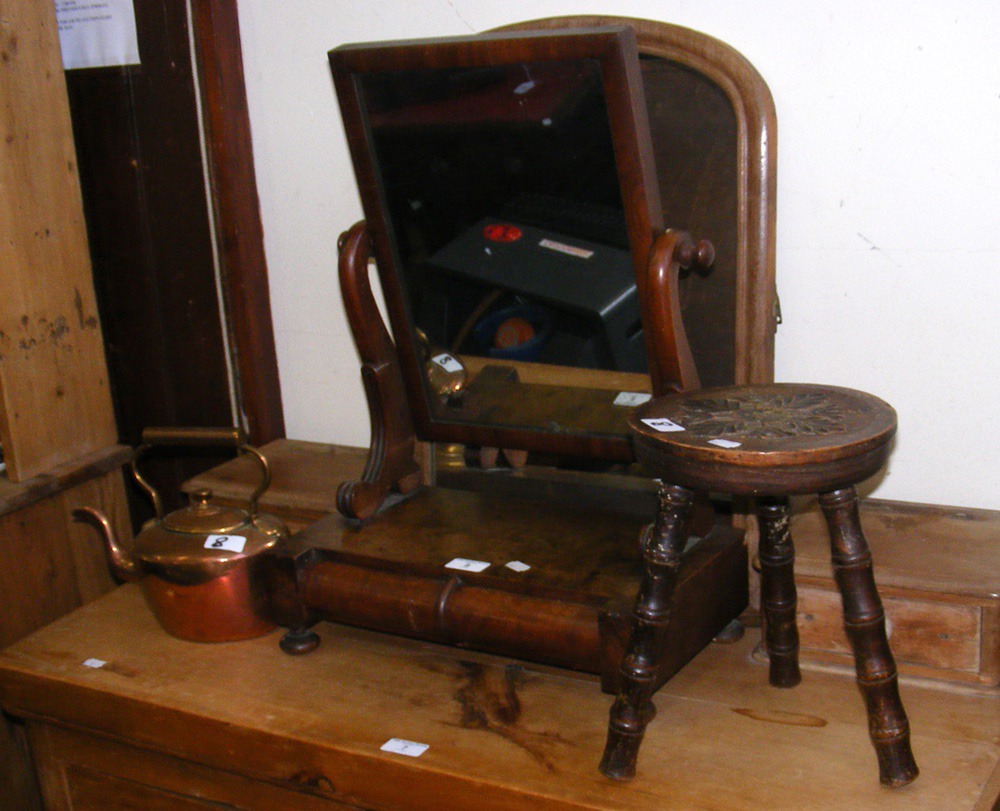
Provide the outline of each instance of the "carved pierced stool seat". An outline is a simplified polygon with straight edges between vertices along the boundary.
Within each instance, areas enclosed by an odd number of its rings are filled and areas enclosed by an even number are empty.
[[[776,384],[708,389],[656,398],[636,410],[630,421],[636,456],[660,482],[658,515],[643,536],[645,569],[634,611],[632,632],[622,664],[622,689],[613,706],[601,772],[620,780],[634,775],[639,745],[654,711],[651,701],[677,573],[686,539],[683,527],[696,490],[756,497],[760,524],[761,601],[772,686],[791,687],[800,681],[792,541],[789,530],[788,499],[791,495],[817,493],[830,530],[833,567],[842,599],[846,629],[854,651],[858,682],[866,704],[870,731],[883,784],[901,787],[919,774],[910,749],[908,721],[898,693],[896,666],[887,641],[883,609],[873,577],[871,556],[860,525],[855,484],[875,474],[886,461],[896,426],[895,410],[876,397],[850,389],[802,384]]]

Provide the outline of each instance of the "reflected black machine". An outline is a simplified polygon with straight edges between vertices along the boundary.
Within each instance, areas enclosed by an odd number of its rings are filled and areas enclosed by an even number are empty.
[[[439,325],[453,351],[471,351],[488,357],[623,371],[646,371],[646,357],[640,317],[640,306],[631,256],[626,249],[507,218],[487,217],[478,221],[429,258],[418,320],[422,323]],[[460,301],[487,302],[490,306],[475,306],[463,313]]]

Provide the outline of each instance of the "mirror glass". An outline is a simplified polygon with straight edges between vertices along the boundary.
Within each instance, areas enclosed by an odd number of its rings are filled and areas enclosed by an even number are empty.
[[[607,443],[585,441],[603,436],[622,453],[628,411],[650,388],[636,277],[643,271],[659,215],[645,111],[635,41],[629,29],[595,29],[557,33],[340,48],[330,54],[397,347],[411,393],[417,430],[424,438],[607,456]]]

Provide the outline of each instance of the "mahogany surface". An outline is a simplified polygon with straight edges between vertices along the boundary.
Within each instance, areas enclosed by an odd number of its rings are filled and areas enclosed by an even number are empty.
[[[855,484],[877,472],[886,459],[897,422],[892,408],[874,396],[848,389],[801,384],[775,384],[711,389],[653,399],[636,410],[631,419],[637,456],[662,483],[655,525],[645,541],[646,570],[635,602],[632,633],[622,663],[622,688],[612,709],[602,770],[608,776],[626,780],[634,774],[639,747],[653,711],[651,700],[663,630],[670,618],[676,563],[694,488],[765,497],[761,507],[761,599],[772,686],[790,687],[800,682],[792,540],[789,530],[788,493],[817,492],[830,532],[833,567],[843,603],[844,619],[855,657],[858,684],[866,703],[871,737],[878,757],[881,782],[895,788],[915,780],[918,770],[911,751],[909,723],[899,696],[896,666],[887,639],[884,611],[874,579],[871,555],[861,529]]]
[[[455,494],[425,493],[379,512],[394,489],[406,494],[417,481],[411,465],[414,437],[628,463],[634,458],[625,434],[594,427],[576,402],[567,411],[583,422],[548,417],[547,408],[566,399],[549,382],[522,384],[515,369],[481,371],[454,412],[429,400],[404,293],[404,280],[365,120],[357,76],[372,70],[529,62],[558,47],[562,58],[600,59],[644,322],[653,394],[699,386],[682,320],[679,274],[688,268],[691,288],[715,252],[707,242],[695,245],[685,231],[662,230],[657,194],[662,183],[653,175],[646,109],[636,91],[641,80],[632,30],[609,21],[606,28],[508,38],[496,35],[432,42],[419,54],[409,45],[344,46],[330,55],[366,217],[343,241],[340,267],[345,304],[362,360],[374,438],[365,475],[339,489],[338,508],[345,517],[366,521],[354,535],[330,518],[303,534],[299,550],[283,558],[276,569],[275,604],[287,628],[286,647],[298,652],[316,645],[305,629],[319,618],[336,619],[400,633],[600,672],[608,689],[617,687],[606,663],[621,659],[624,592],[633,592],[642,562],[634,546],[634,524],[613,511],[591,514],[539,502],[519,505],[479,496],[461,507]],[[718,365],[725,380],[761,380],[769,378],[774,316],[772,237],[773,143],[765,137],[774,112],[762,81],[737,53],[697,33],[647,24],[643,33],[657,57],[675,58],[693,74],[715,61],[706,72],[728,97],[734,111],[716,145],[727,153],[726,168],[699,185],[700,168],[687,179],[701,203],[685,202],[686,209],[703,209],[718,184],[730,190],[717,214],[727,221],[722,231],[729,252],[722,296],[708,296],[730,353]],[[664,617],[651,647],[669,651],[674,663],[658,670],[646,686],[651,693],[746,604],[746,570],[734,565],[745,552],[738,532],[718,530],[722,550],[703,565],[691,562],[712,548],[708,537],[684,557],[691,529],[686,516],[677,520],[669,581],[679,606],[672,624]],[[505,556],[535,559],[538,572],[513,585],[510,577],[454,575],[444,572],[439,547],[456,556],[485,560],[499,569]],[[370,233],[396,343],[384,331],[366,279]],[[593,397],[580,399],[590,412],[620,418],[614,391],[601,386]],[[449,510],[427,509],[437,500],[451,503]],[[603,528],[613,526],[627,538],[610,537]],[[670,218],[680,217],[672,197]],[[658,108],[661,119],[675,114]],[[557,549],[558,565],[548,558]],[[595,550],[604,560],[590,561]]]
[[[523,498],[496,492],[485,494],[438,487],[424,489],[365,523],[349,522],[339,515],[329,516],[296,535],[281,559],[273,593],[277,619],[297,636],[319,618],[601,674],[606,691],[617,690],[618,666],[628,629],[627,605],[639,582],[642,555],[633,540],[647,515],[556,498]],[[702,539],[686,550],[679,575],[677,619],[667,632],[667,652],[659,684],[674,673],[746,607],[746,551],[741,533],[702,502],[683,529]],[[446,567],[456,557],[490,564],[484,572],[467,572]],[[525,572],[507,567],[510,561],[529,565]]]

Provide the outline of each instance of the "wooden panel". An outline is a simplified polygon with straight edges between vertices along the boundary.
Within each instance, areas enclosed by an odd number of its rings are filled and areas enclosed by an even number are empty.
[[[84,482],[60,494],[0,517],[0,592],[3,596],[3,610],[0,616],[0,647],[7,645],[113,588],[115,584],[109,573],[104,548],[94,530],[72,520],[71,509],[86,505],[95,506],[105,511],[123,538],[131,537],[121,471],[115,470]]]
[[[105,512],[120,539],[127,548],[131,542],[131,537],[122,471],[113,471],[104,476],[89,481],[62,494],[60,501],[67,523],[63,541],[68,547],[76,585],[76,593],[81,604],[86,604],[114,588],[116,584],[110,573],[106,549],[92,527],[71,519],[73,509],[84,506],[97,507]]]
[[[261,508],[282,518],[293,532],[327,515],[336,512],[336,490],[341,482],[359,478],[366,465],[368,449],[284,439],[279,439],[259,449],[267,460],[271,471],[271,484],[260,500]],[[187,493],[204,488],[212,490],[216,502],[245,507],[260,479],[259,465],[250,457],[242,456],[192,478],[183,487]]]
[[[50,768],[36,769],[41,792],[40,803],[43,798],[46,811],[65,811],[71,807],[64,775],[64,768],[52,751],[49,739],[42,729],[42,734],[38,734],[32,728],[30,745],[35,763],[50,763],[54,765]]]
[[[963,595],[988,599],[999,599],[1000,586],[1000,511],[873,499],[863,499],[860,510],[861,521],[872,552],[879,585],[945,594]],[[823,517],[814,499],[809,499],[796,504],[791,526],[796,548],[796,571],[803,575],[831,578],[829,537]]]
[[[0,516],[22,509],[42,500],[59,494],[85,481],[121,467],[126,464],[131,457],[132,450],[124,446],[111,446],[86,455],[52,469],[43,475],[15,483],[0,477]]]
[[[43,724],[29,724],[32,747],[37,753],[49,808],[79,811],[104,811],[109,808],[126,808],[147,811],[218,808],[219,804],[262,811],[284,811],[292,807],[304,811],[346,809],[355,807],[218,771],[150,751],[84,735]]]
[[[69,611],[109,591],[114,586],[103,545],[93,530],[72,520],[71,510],[82,505],[98,506],[107,513],[118,532],[128,536],[129,525],[120,465],[128,458],[129,449],[115,446],[54,469],[52,473],[15,484],[0,480],[0,648],[20,638]],[[27,752],[21,741],[21,729],[5,716],[0,721],[0,808],[34,809],[42,807]]]
[[[891,642],[901,673],[991,687],[1000,687],[1000,546],[1000,511],[868,499],[861,502],[861,519],[873,556],[876,578],[892,628]],[[800,591],[799,623],[803,638],[803,660],[851,667],[830,563],[829,538],[823,517],[812,499],[798,502],[791,524],[796,550],[796,578]]]
[[[265,264],[241,62],[235,0],[197,1],[191,4],[136,0],[134,4],[142,65],[69,72],[67,77],[99,298],[109,349],[109,362],[122,440],[136,444],[141,429],[149,425],[221,425],[232,421],[213,244],[217,243],[233,363],[238,366],[235,393],[252,442],[261,444],[284,433]],[[197,83],[203,85],[206,171],[198,114]],[[207,466],[199,459],[171,476],[174,491],[180,480]],[[192,40],[198,57],[198,75],[192,75]]]
[[[99,319],[90,278],[90,262],[53,4],[22,0],[9,0],[0,19],[0,48],[4,65],[0,75],[0,267],[4,268],[0,312],[0,435],[10,479],[18,481],[45,471],[59,463],[116,442]]]
[[[863,705],[851,674],[809,671],[796,689],[780,690],[767,686],[767,671],[749,658],[757,634],[730,645],[711,645],[657,693],[658,715],[649,728],[635,781],[625,784],[605,779],[597,771],[610,701],[594,680],[505,659],[327,625],[322,646],[308,656],[290,659],[277,648],[278,633],[245,642],[210,645],[184,642],[166,636],[149,613],[137,588],[127,585],[0,654],[0,699],[7,711],[158,753],[171,773],[189,763],[240,777],[347,804],[376,809],[658,809],[950,809],[990,808],[1000,785],[990,783],[1000,757],[996,720],[1000,715],[1000,696],[931,688],[904,680],[901,689],[909,713],[921,778],[901,791],[887,791],[879,783]],[[391,736],[427,743],[431,747],[418,759],[379,750]],[[119,771],[119,748],[111,746],[101,770],[132,780],[133,773]],[[93,655],[108,663],[97,671],[79,664]]]
[[[74,767],[67,769],[66,778],[69,788],[71,807],[75,811],[102,811],[111,807],[150,811],[193,811],[219,808],[216,804],[142,785],[91,772]]]
[[[967,679],[972,680],[979,672],[981,663],[983,607],[979,605],[927,600],[912,596],[890,596],[883,590],[882,598],[890,630],[890,645],[902,673],[912,672],[910,665],[923,666],[919,672],[927,674],[927,668],[945,671],[964,671]],[[843,654],[845,662],[852,662],[850,645],[844,632],[840,595],[835,589],[818,584],[800,585],[798,613],[801,645],[805,649]],[[937,675],[963,678],[959,673],[941,673]],[[804,657],[809,658],[809,651],[803,651]]]
[[[987,683],[1000,686],[1000,600],[984,607],[982,625],[982,642],[980,671],[982,679]]]
[[[0,807],[22,811],[41,811],[42,807],[40,794],[35,781],[34,771],[24,734],[23,724],[15,722],[5,715],[0,717]]]

